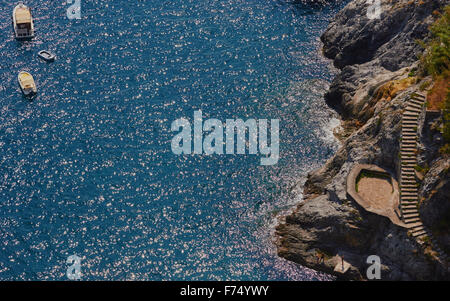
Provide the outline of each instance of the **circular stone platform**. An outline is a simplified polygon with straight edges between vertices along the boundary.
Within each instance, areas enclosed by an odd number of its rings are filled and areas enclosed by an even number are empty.
[[[403,227],[407,226],[400,220],[399,199],[399,191],[397,182],[388,171],[374,165],[370,165],[356,164],[350,172],[347,178],[347,195],[361,206],[367,211],[387,217],[395,224]]]

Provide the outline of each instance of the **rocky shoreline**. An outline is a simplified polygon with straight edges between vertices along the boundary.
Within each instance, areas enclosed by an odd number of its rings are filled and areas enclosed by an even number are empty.
[[[334,80],[325,98],[328,104],[339,112],[343,120],[343,130],[336,135],[342,140],[342,147],[323,167],[310,173],[304,187],[303,199],[294,211],[277,226],[276,233],[279,256],[316,270],[332,274],[345,279],[360,280],[366,279],[367,259],[368,255],[377,255],[381,258],[383,280],[426,280],[449,279],[448,263],[438,259],[428,243],[419,244],[406,229],[393,224],[388,218],[366,211],[348,197],[346,190],[347,175],[355,164],[375,164],[398,175],[401,166],[399,157],[402,113],[412,93],[422,92],[432,79],[414,75],[418,65],[418,59],[423,51],[417,40],[427,40],[430,34],[429,27],[436,19],[436,13],[450,2],[446,0],[396,1],[382,0],[380,19],[369,19],[366,15],[369,4],[364,0],[353,0],[337,14],[322,37],[324,55],[333,60],[335,66],[341,71]],[[450,188],[448,177],[450,157],[440,154],[439,149],[443,143],[442,135],[434,126],[441,117],[440,112],[428,112],[420,118],[419,166],[427,166],[426,172],[416,174],[421,177],[420,196],[420,216],[427,227],[434,229],[448,217]],[[435,237],[447,253],[450,246],[449,231],[440,231]],[[336,272],[335,267],[344,259],[350,265],[345,273]]]

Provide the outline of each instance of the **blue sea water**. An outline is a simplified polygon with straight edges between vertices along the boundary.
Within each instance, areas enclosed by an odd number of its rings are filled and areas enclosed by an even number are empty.
[[[66,280],[67,256],[75,254],[81,257],[82,280],[126,279],[155,280],[323,280],[328,277],[277,257],[274,242],[274,224],[295,203],[291,190],[312,169],[317,167],[333,154],[337,146],[330,129],[335,117],[325,105],[322,97],[333,75],[329,62],[321,58],[319,37],[342,4],[313,5],[279,0],[268,0],[82,1],[81,20],[69,20],[66,16],[67,5],[63,1],[29,0],[25,3],[32,7],[37,33],[34,41],[18,42],[13,39],[11,20],[14,1],[0,1],[0,279]],[[176,156],[171,151],[171,122],[181,117],[192,120],[194,110],[203,110],[204,119],[251,118],[280,119],[280,160],[276,166],[260,166],[260,157],[253,155]],[[17,82],[17,73],[26,69],[34,75],[39,93],[31,103],[22,97]],[[36,53],[43,48],[57,53],[57,62],[46,63],[38,59]]]

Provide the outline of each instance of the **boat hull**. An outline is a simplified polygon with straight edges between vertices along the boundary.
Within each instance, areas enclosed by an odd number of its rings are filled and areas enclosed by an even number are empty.
[[[38,56],[42,59],[48,62],[53,62],[56,58],[56,56],[54,54],[44,50],[38,52]]]
[[[19,85],[24,96],[30,98],[34,97],[37,93],[37,90],[36,85],[32,76],[29,72],[21,71],[18,76],[18,79]]]
[[[15,38],[18,40],[29,40],[35,37],[34,23],[32,18],[30,9],[22,3],[20,3],[14,8],[12,18],[12,23],[14,31]],[[21,21],[20,22],[17,18],[18,14],[24,15],[23,14],[29,15],[29,19],[25,22]]]

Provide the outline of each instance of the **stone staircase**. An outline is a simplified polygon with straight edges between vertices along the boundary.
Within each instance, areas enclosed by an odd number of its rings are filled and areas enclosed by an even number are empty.
[[[403,221],[406,223],[410,232],[413,237],[422,238],[428,235],[419,217],[418,204],[418,194],[419,184],[416,179],[415,172],[415,168],[417,164],[418,140],[418,126],[419,118],[424,106],[425,96],[418,94],[414,94],[410,99],[403,115],[402,120],[401,147],[400,151],[401,161],[400,188],[400,207]]]
[[[420,184],[418,183],[415,172],[415,168],[418,163],[417,159],[418,149],[418,136],[419,118],[424,108],[424,104],[426,99],[424,95],[414,93],[411,97],[403,114],[402,121],[401,146],[400,151],[401,162],[400,183],[400,208],[403,222],[406,223],[409,233],[420,242],[428,238],[433,248],[438,254],[439,259],[448,265],[448,258],[445,254],[439,247],[429,231],[425,227],[422,222],[419,215],[419,195],[418,193]]]

